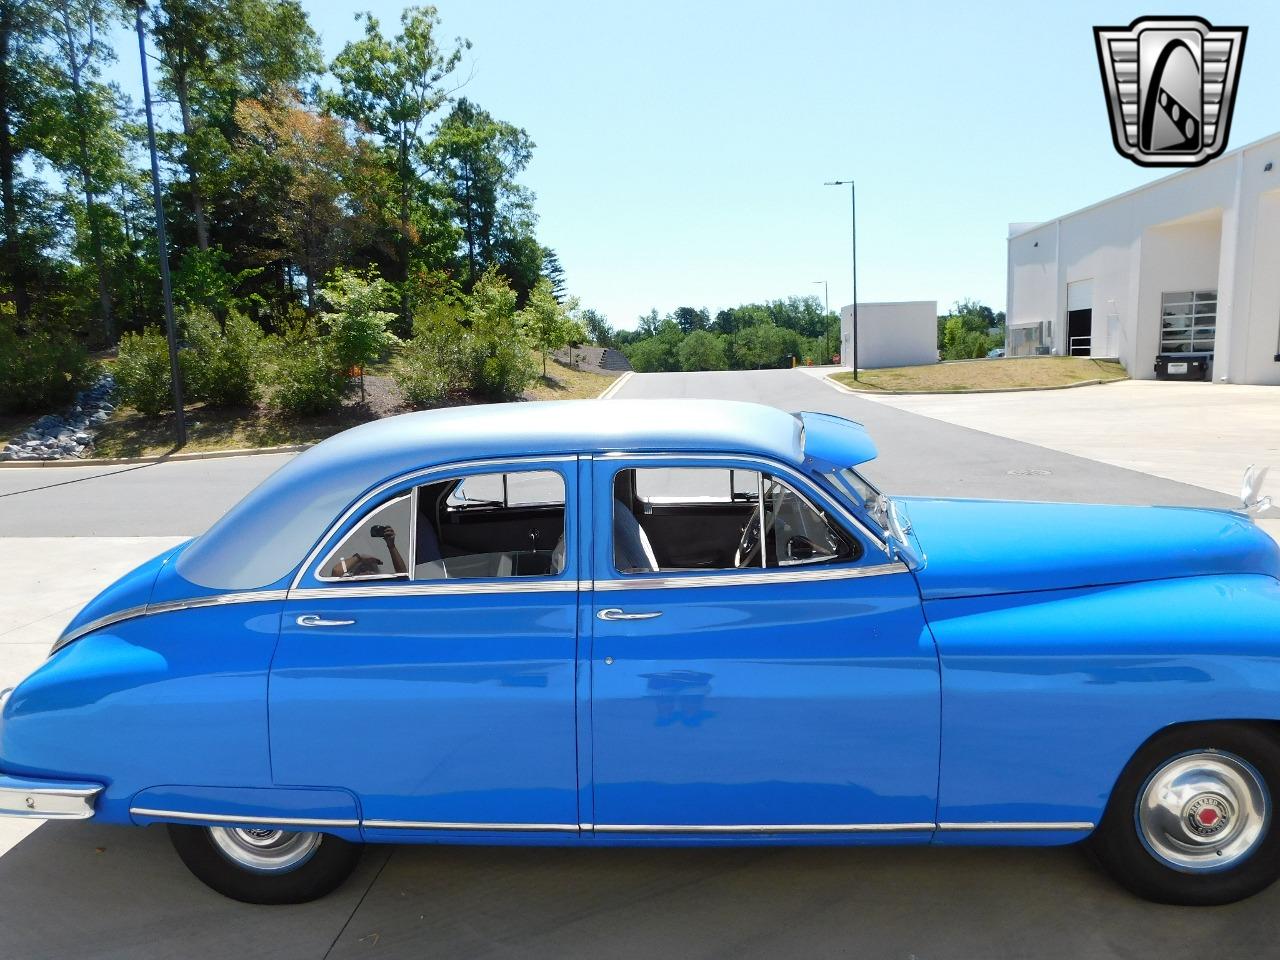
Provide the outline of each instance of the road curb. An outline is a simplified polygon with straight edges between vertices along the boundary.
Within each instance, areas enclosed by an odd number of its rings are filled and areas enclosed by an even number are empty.
[[[609,400],[615,395],[630,378],[634,376],[635,371],[627,371],[619,377],[608,387],[598,395],[597,400]]]
[[[117,465],[133,465],[267,455],[302,452],[315,444],[297,444],[272,447],[189,452],[147,457],[72,459],[33,461],[0,461],[0,469],[50,468],[65,467],[103,467]]]
[[[1132,378],[1096,379],[1080,381],[1066,384],[1038,387],[1017,387],[982,389],[957,389],[926,391],[871,389],[865,390],[852,389],[828,376],[819,379],[838,391],[852,395],[873,398],[877,396],[927,396],[1035,392],[1042,392],[1069,389],[1093,385],[1102,385],[1123,382],[1127,382]]]

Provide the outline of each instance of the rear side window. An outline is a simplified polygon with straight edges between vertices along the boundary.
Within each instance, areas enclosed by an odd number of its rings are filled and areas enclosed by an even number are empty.
[[[558,472],[537,470],[481,473],[427,484],[385,502],[367,512],[317,570],[316,577],[325,581],[494,579],[557,575],[565,570],[565,482]]]

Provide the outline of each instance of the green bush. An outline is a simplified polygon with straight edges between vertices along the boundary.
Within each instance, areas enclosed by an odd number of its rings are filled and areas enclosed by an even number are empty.
[[[232,312],[221,330],[211,311],[205,308],[192,308],[187,312],[183,324],[189,349],[183,353],[183,375],[192,400],[201,400],[214,407],[252,407],[260,400],[263,369],[264,334],[256,322],[237,312]]]
[[[167,339],[155,326],[138,333],[126,333],[121,339],[114,374],[120,401],[149,416],[154,416],[173,408],[169,357]]]
[[[299,416],[331,412],[339,406],[347,383],[345,372],[340,369],[332,348],[326,338],[315,338],[286,341],[275,337],[270,343],[270,349],[275,356],[273,405],[286,413]]]
[[[18,334],[9,315],[0,314],[0,411],[48,413],[69,403],[78,389],[85,387],[92,379],[95,368],[82,347],[67,334],[39,333]]]
[[[328,337],[338,364],[344,371],[365,367],[375,362],[399,340],[387,329],[396,316],[380,309],[390,298],[392,291],[391,285],[374,274],[337,269],[319,295],[333,311],[325,316],[329,329]]]
[[[515,294],[504,277],[491,268],[477,281],[469,299],[468,317],[470,324],[468,347],[471,386],[477,393],[495,399],[510,399],[518,397],[537,375],[537,367],[528,341],[517,316]]]
[[[414,407],[426,407],[441,404],[450,394],[468,388],[470,338],[456,321],[442,318],[431,322],[419,322],[415,337],[408,341],[394,369],[393,375],[405,400]]]

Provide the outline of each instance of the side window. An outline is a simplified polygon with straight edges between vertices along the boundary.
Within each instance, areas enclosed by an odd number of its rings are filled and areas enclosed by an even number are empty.
[[[677,467],[624,469],[616,474],[613,485],[613,554],[616,571],[625,574],[755,569],[857,560],[861,547],[798,491],[777,478],[751,470]]]
[[[565,484],[562,476],[555,471],[535,470],[476,474],[425,485],[417,490],[417,514],[413,574],[414,580],[483,579],[557,575],[565,570]]]
[[[350,532],[319,568],[318,578],[322,580],[359,580],[408,578],[408,566],[406,559],[411,545],[411,525],[413,513],[413,494],[404,494],[388,501],[373,510]]]

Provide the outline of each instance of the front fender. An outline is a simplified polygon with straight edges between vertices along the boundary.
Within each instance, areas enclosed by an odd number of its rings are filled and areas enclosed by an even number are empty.
[[[1098,822],[1120,772],[1142,743],[1168,725],[1199,721],[1280,719],[1280,583],[1266,575],[1233,575],[1176,579],[1102,587],[925,602],[925,613],[939,647],[942,681],[942,736],[939,822]]]

